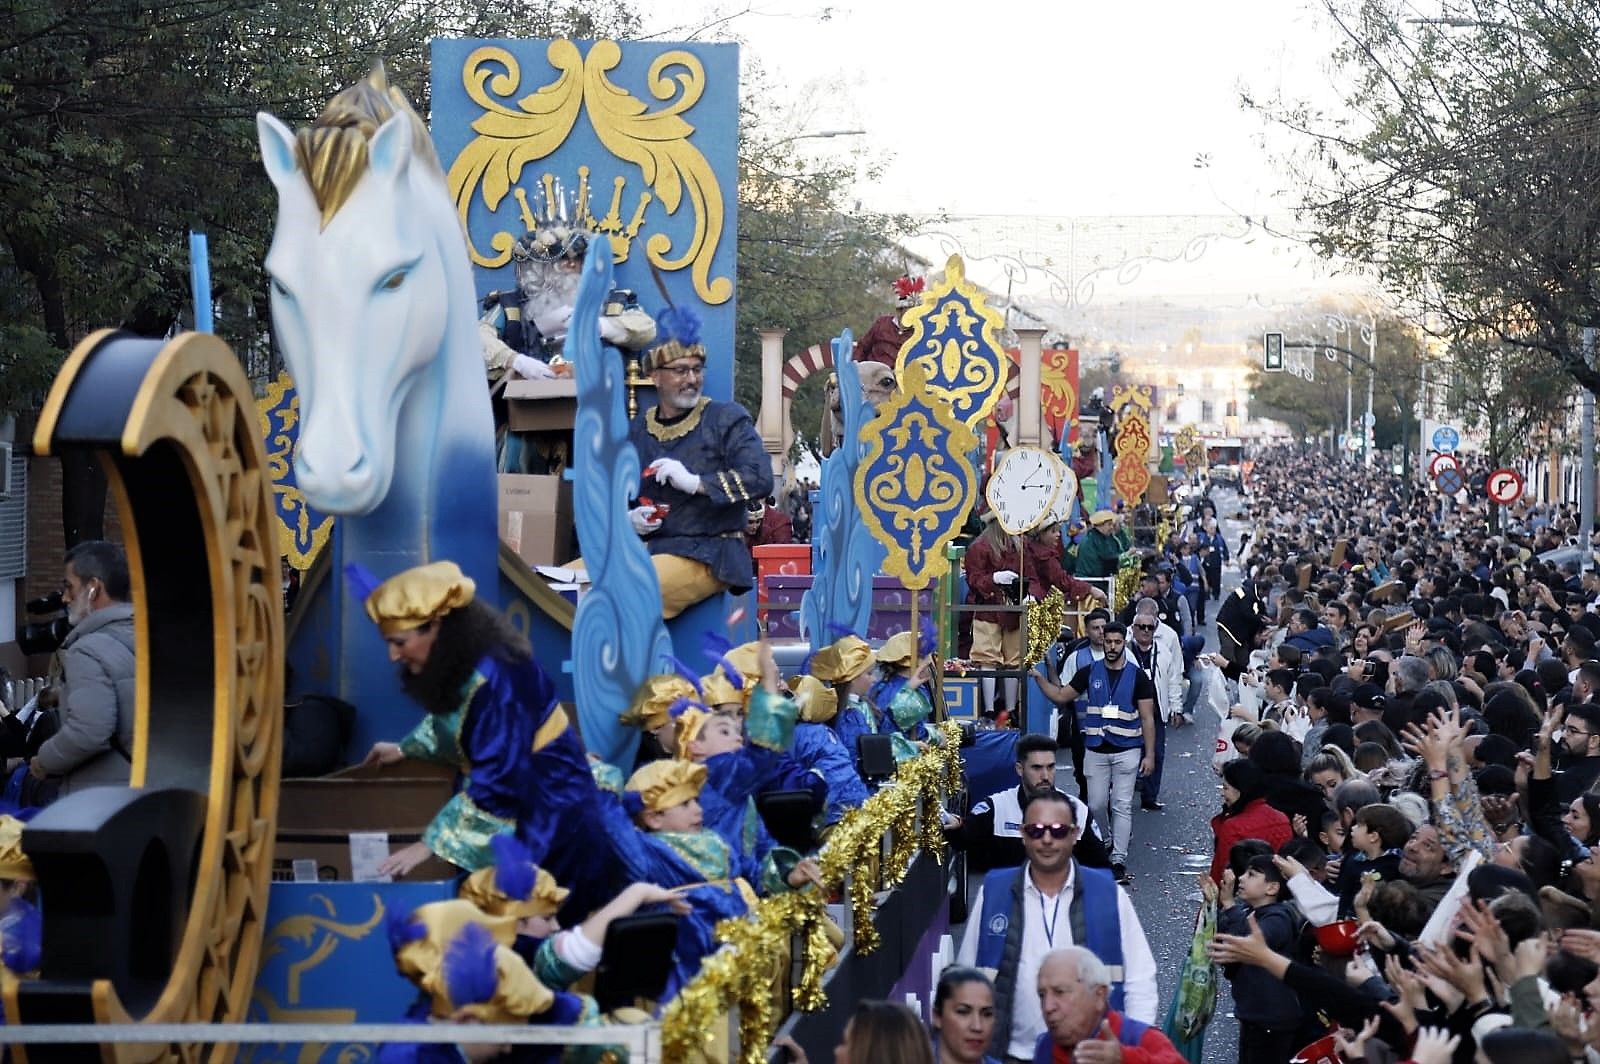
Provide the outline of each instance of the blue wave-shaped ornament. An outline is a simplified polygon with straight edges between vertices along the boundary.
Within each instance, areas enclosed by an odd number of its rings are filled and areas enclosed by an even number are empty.
[[[821,464],[821,513],[813,532],[816,554],[812,586],[802,597],[799,621],[801,634],[809,640],[813,652],[835,640],[834,631],[868,632],[872,603],[872,583],[886,554],[858,514],[853,486],[864,449],[859,430],[874,414],[862,397],[857,365],[853,359],[853,333],[847,329],[832,343],[841,401],[843,443]]]
[[[572,633],[570,662],[581,730],[587,749],[612,765],[632,765],[637,749],[638,731],[620,723],[617,715],[672,647],[661,613],[659,582],[646,547],[627,519],[627,510],[641,483],[639,457],[629,438],[624,360],[602,346],[596,328],[573,327],[568,333],[564,355],[574,363],[578,400],[571,472],[575,520],[591,585],[578,603]],[[571,320],[575,323],[596,322],[613,283],[610,238],[596,237],[589,246]]]

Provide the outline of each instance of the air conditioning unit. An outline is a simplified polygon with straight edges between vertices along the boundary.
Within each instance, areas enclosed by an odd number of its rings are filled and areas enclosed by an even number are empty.
[[[0,442],[0,501],[10,501],[13,491],[13,450],[14,444],[10,442]]]

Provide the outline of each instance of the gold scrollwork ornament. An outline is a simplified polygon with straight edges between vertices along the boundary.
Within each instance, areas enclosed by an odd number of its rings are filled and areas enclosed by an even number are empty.
[[[898,353],[895,370],[904,390],[907,369],[914,364],[920,368],[928,391],[951,407],[957,421],[973,428],[993,410],[1004,390],[1009,360],[999,342],[1005,319],[989,306],[980,288],[966,280],[964,262],[958,254],[948,259],[943,281],[924,292],[920,304],[908,312],[905,324],[913,331]]]

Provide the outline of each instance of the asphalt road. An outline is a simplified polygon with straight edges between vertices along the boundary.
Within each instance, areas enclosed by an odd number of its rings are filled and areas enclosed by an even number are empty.
[[[1185,728],[1168,730],[1160,812],[1135,810],[1128,866],[1132,881],[1128,888],[1158,966],[1162,1019],[1175,991],[1182,964],[1190,946],[1200,898],[1197,876],[1208,871],[1212,852],[1211,817],[1220,809],[1220,790],[1211,763],[1217,727],[1215,717],[1203,711],[1199,721]],[[1206,1034],[1205,1062],[1237,1061],[1237,1030],[1226,980],[1221,981],[1216,1014]],[[1248,525],[1230,519],[1239,509],[1239,495],[1225,489],[1213,490],[1230,549],[1237,551],[1239,535]],[[1057,784],[1070,793],[1077,793],[1069,754],[1063,756]],[[1216,602],[1208,605],[1207,650],[1217,649],[1214,621]],[[1239,573],[1231,565],[1223,571],[1225,592],[1238,584]],[[973,896],[980,884],[975,876],[970,888]]]

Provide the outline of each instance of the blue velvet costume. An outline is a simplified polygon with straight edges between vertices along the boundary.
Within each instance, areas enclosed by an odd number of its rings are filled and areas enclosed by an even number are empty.
[[[424,833],[424,841],[434,853],[470,872],[495,863],[489,840],[498,833],[514,833],[529,848],[531,859],[571,889],[579,907],[601,904],[614,893],[614,869],[602,848],[591,845],[600,830],[596,788],[583,748],[545,673],[535,661],[512,663],[491,654],[484,657],[463,689],[459,708],[447,714],[428,714],[399,745],[405,756],[452,766],[464,776],[461,789],[437,814]]]
[[[772,468],[748,411],[736,404],[702,398],[695,408],[672,422],[658,419],[654,408],[636,417],[629,431],[643,469],[660,458],[674,458],[701,478],[704,494],[689,495],[672,486],[646,477],[642,493],[658,504],[667,503],[671,507],[659,530],[644,539],[650,553],[681,556],[706,564],[715,578],[728,585],[734,593],[743,593],[753,586],[752,559],[743,537],[747,502],[765,499],[773,490]]]
[[[826,783],[784,752],[794,744],[797,709],[793,701],[770,694],[758,686],[751,696],[746,725],[750,741],[740,749],[713,756],[704,762],[708,775],[700,796],[704,823],[742,856],[764,859],[775,845],[756,809],[755,796],[770,791],[809,790],[818,809],[827,802]]]
[[[666,888],[695,885],[685,896],[692,911],[679,919],[673,969],[662,1002],[670,1001],[699,971],[703,958],[718,947],[713,930],[721,920],[745,916],[755,896],[751,883],[758,883],[765,893],[787,889],[785,878],[800,858],[792,851],[775,846],[763,861],[739,855],[715,832],[706,828],[696,832],[645,832],[636,826],[616,795],[600,790],[601,819],[608,844],[632,881],[653,883]]]
[[[854,763],[858,755],[858,739],[863,735],[889,734],[897,764],[917,755],[915,745],[892,726],[870,702],[856,695],[851,695],[848,704],[839,710],[833,724],[840,740]]]
[[[870,795],[856,769],[854,760],[832,727],[828,724],[800,722],[796,725],[793,757],[825,782],[827,790],[826,808],[823,820],[824,825],[835,825],[849,809],[859,807]]]

